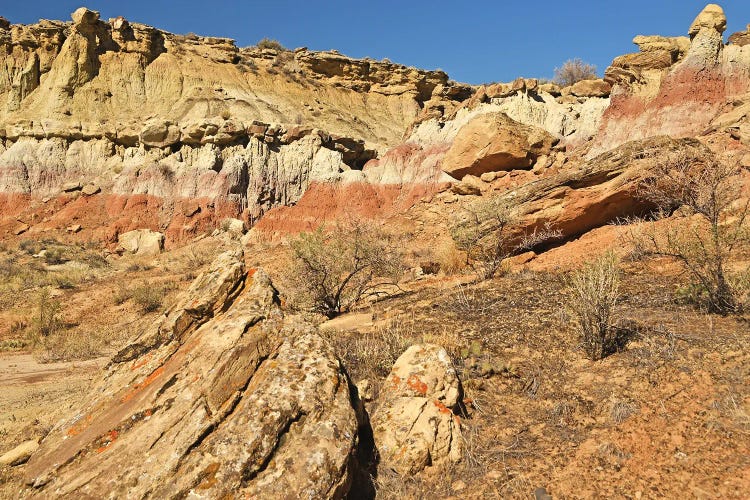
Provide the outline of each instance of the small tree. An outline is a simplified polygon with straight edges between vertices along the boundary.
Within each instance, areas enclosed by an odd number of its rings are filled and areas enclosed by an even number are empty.
[[[553,82],[561,86],[565,87],[573,84],[579,81],[597,78],[597,66],[586,63],[579,58],[574,59],[570,59],[563,63],[561,67],[555,68]]]
[[[569,304],[570,311],[575,319],[585,352],[593,360],[603,359],[607,355],[615,350],[619,339],[618,331],[613,325],[613,315],[614,309],[619,299],[619,286],[621,278],[617,258],[612,252],[608,252],[596,259],[587,263],[571,276],[568,287],[571,296]]]
[[[301,234],[290,242],[292,263],[287,279],[297,300],[312,309],[329,317],[333,317],[350,308],[365,298],[388,293],[396,284],[403,271],[402,259],[392,238],[374,224],[361,221],[351,221],[344,223],[339,223],[327,230],[321,226],[316,231]]]
[[[500,269],[504,260],[518,252],[531,249],[543,242],[560,237],[561,233],[546,226],[520,236],[512,231],[518,222],[518,215],[502,197],[482,197],[465,208],[463,213],[456,217],[451,227],[451,235],[458,249],[466,252],[470,263],[481,279],[491,279]]]
[[[687,218],[665,220],[661,229],[652,222],[643,232],[636,236],[636,243],[648,254],[672,257],[679,261],[704,293],[708,310],[716,313],[727,314],[738,310],[739,278],[741,274],[728,272],[727,264],[730,257],[737,248],[750,242],[750,229],[748,222],[750,199],[735,207],[740,195],[741,183],[736,178],[740,167],[735,163],[719,159],[713,152],[702,146],[692,146],[655,159],[652,175],[641,184],[640,196],[660,207],[656,218],[663,218],[680,206],[686,211]]]

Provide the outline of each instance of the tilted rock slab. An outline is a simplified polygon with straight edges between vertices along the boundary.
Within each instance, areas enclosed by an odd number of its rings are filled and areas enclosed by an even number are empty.
[[[351,486],[353,453],[358,441],[358,416],[351,403],[348,379],[336,357],[321,337],[308,326],[284,323],[277,305],[276,292],[264,271],[244,268],[241,251],[223,253],[160,320],[114,357],[104,376],[73,416],[59,423],[43,441],[27,466],[26,477],[32,497],[111,498],[222,498],[228,495],[252,498],[341,498]]]
[[[433,344],[413,345],[398,358],[383,386],[380,397],[380,403],[372,419],[373,434],[380,458],[380,466],[389,467],[404,475],[419,472],[427,466],[446,460],[458,462],[462,455],[462,441],[459,418],[454,412],[458,407],[462,391],[460,382],[445,349]]]

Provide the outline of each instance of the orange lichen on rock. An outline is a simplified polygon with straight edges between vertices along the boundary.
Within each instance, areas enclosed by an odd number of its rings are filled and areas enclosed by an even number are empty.
[[[102,437],[103,445],[96,449],[96,453],[101,453],[105,451],[116,441],[119,436],[118,430],[110,430],[106,435]]]
[[[144,366],[152,359],[153,355],[149,353],[139,360],[135,360],[131,366],[130,371],[134,371]]]
[[[434,405],[437,407],[440,413],[449,414],[453,412],[446,406],[441,402],[437,400],[433,400]]]
[[[427,384],[420,380],[416,375],[412,374],[407,380],[407,385],[413,390],[418,393],[422,395],[426,395],[428,390]]]
[[[70,437],[76,436],[82,432],[90,425],[93,420],[93,415],[87,415],[81,418],[72,426],[66,431],[66,435]]]
[[[164,371],[164,367],[162,366],[155,370],[140,383],[134,385],[131,391],[130,391],[122,397],[121,402],[123,403],[127,402],[131,400],[143,389],[147,387],[155,381]]]

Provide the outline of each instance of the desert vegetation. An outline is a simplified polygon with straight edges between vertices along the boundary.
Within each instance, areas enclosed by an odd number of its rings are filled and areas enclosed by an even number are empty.
[[[329,317],[333,317],[366,299],[382,296],[398,288],[398,281],[403,270],[402,259],[397,248],[395,240],[380,227],[372,223],[359,220],[349,220],[326,228],[322,226],[312,232],[302,233],[290,242],[292,264],[285,277],[290,288],[290,292],[296,303]]]
[[[560,67],[555,68],[553,82],[563,87],[575,84],[579,81],[597,78],[596,66],[589,64],[578,58],[566,60]]]
[[[546,226],[524,233],[518,231],[520,218],[511,206],[500,196],[490,196],[481,198],[466,206],[461,213],[455,216],[451,229],[451,235],[458,249],[464,251],[470,264],[481,279],[489,279],[501,271],[503,264],[507,258],[519,252],[531,249],[540,244],[560,237],[560,232]]]
[[[731,257],[750,244],[750,200],[740,201],[741,184],[737,181],[740,170],[736,162],[721,158],[704,147],[694,146],[655,159],[653,173],[641,186],[639,194],[659,208],[650,221],[638,220],[642,228],[630,232],[631,241],[639,253],[648,256],[661,256],[676,259],[690,276],[693,297],[711,312],[726,314],[741,310],[747,289],[747,278],[750,268],[733,268],[730,262]],[[678,209],[677,217],[669,217]]]

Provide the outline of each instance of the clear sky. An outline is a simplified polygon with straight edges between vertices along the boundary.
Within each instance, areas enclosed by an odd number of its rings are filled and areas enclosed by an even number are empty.
[[[0,14],[15,23],[32,23],[41,18],[70,20],[70,12],[83,5],[101,12],[104,19],[121,15],[129,20],[148,24],[170,32],[229,37],[236,40],[239,46],[253,45],[263,37],[275,38],[289,48],[305,46],[315,50],[335,49],[352,57],[387,58],[395,62],[431,69],[442,68],[455,80],[473,83],[512,80],[518,76],[551,77],[555,67],[570,58],[578,57],[597,66],[601,74],[615,56],[635,51],[632,39],[636,34],[685,35],[691,22],[706,4],[706,0],[608,0],[460,1],[384,0],[380,1],[194,0],[0,0]],[[750,0],[727,0],[721,4],[729,18],[725,37],[750,25]]]

